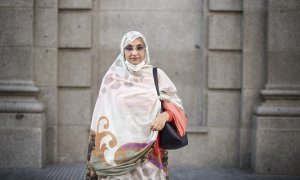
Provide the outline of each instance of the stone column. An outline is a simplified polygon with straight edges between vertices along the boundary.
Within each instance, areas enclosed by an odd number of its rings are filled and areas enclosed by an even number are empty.
[[[267,3],[267,46],[266,50],[267,56],[267,83],[265,87],[261,92],[264,101],[256,110],[256,115],[254,119],[253,132],[252,157],[252,166],[256,173],[263,174],[277,174],[300,175],[300,94],[300,28],[299,18],[300,2],[296,0],[288,0],[284,1],[278,0],[269,0]]]
[[[42,167],[45,161],[44,141],[45,133],[45,120],[43,111],[44,109],[43,104],[39,103],[36,99],[39,90],[35,85],[33,81],[33,12],[34,0],[30,0],[18,1],[0,1],[0,89],[0,143],[2,147],[0,149],[0,168]]]
[[[241,104],[241,108],[239,140],[239,164],[241,168],[245,169],[249,169],[251,165],[251,132],[253,112],[254,106],[258,104],[261,101],[259,93],[260,89],[262,89],[265,83],[265,75],[266,77],[265,68],[266,64],[265,57],[265,51],[266,37],[265,33],[266,13],[265,7],[266,1],[264,0],[243,0],[243,35],[242,67],[242,85]]]

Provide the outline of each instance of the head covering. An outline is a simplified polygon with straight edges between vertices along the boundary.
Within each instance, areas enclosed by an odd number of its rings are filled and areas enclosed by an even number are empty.
[[[95,147],[92,151],[90,159],[90,164],[98,175],[113,176],[121,175],[126,173],[133,169],[144,160],[152,164],[158,171],[162,171],[162,165],[160,159],[150,152],[157,137],[158,131],[150,131],[150,126],[160,111],[160,100],[157,95],[153,78],[152,69],[153,68],[150,64],[150,59],[147,40],[141,33],[134,31],[130,31],[123,36],[120,46],[121,52],[109,69],[103,78],[93,114],[90,135],[95,137]],[[124,47],[139,37],[144,41],[146,48],[145,62],[138,71],[133,71],[126,65],[124,57]],[[158,71],[161,94],[164,98],[176,103],[181,107],[181,101],[176,95],[176,89],[174,85],[166,75],[160,70]]]
[[[126,33],[125,33],[122,39],[120,46],[121,54],[123,58],[124,56],[124,47],[125,47],[129,44],[136,39],[140,37],[143,41],[145,46],[146,51],[145,62],[146,64],[150,64],[150,57],[148,47],[148,43],[144,35],[139,32],[135,31],[130,31]]]

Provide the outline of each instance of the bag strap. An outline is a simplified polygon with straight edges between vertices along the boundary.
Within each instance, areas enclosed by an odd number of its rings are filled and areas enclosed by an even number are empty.
[[[156,87],[157,95],[160,96],[159,88],[158,81],[157,67],[153,67],[153,72],[154,82]]]

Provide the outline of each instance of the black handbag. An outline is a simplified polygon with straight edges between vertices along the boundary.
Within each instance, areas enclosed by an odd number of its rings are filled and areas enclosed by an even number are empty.
[[[161,148],[166,149],[178,149],[188,145],[188,140],[187,133],[182,137],[181,138],[178,134],[175,126],[174,123],[170,122],[166,122],[164,128],[159,132],[160,136],[160,141],[159,143]],[[157,67],[154,67],[153,70],[153,75],[157,93],[158,97],[160,95],[159,90],[158,80],[157,71]],[[161,101],[161,112],[163,112],[163,108],[162,103]]]

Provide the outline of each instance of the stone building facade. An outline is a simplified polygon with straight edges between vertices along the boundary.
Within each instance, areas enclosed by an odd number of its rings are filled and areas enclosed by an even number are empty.
[[[84,162],[86,157],[90,120],[102,77],[119,52],[119,45],[122,35],[129,30],[137,30],[143,33],[149,41],[152,64],[161,68],[168,74],[178,88],[178,94],[183,100],[188,117],[189,146],[170,153],[170,166],[187,166],[199,168],[212,168],[227,167],[252,169],[259,174],[300,174],[300,12],[300,0],[161,0],[142,1],[104,0],[0,0],[0,167],[41,167],[47,163],[63,163]]]

